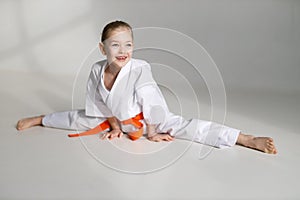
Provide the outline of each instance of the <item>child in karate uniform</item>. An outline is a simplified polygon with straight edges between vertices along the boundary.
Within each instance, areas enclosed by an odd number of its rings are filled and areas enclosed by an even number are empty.
[[[133,36],[132,29],[129,24],[121,21],[115,21],[106,25],[103,30],[101,41],[99,47],[102,53],[108,58],[93,65],[87,84],[86,106],[84,110],[79,110],[60,112],[23,119],[17,123],[17,129],[22,130],[33,126],[40,125],[57,128],[75,130],[91,130],[80,134],[74,134],[68,136],[80,136],[95,133],[110,128],[110,130],[102,134],[102,139],[111,139],[122,136],[125,131],[132,140],[138,139],[145,132],[148,139],[155,142],[164,141],[171,141],[175,138],[185,139],[221,148],[230,147],[236,144],[261,151],[267,153],[276,154],[277,152],[272,138],[266,137],[255,137],[251,135],[247,135],[236,129],[232,128],[213,122],[196,119],[186,120],[180,116],[174,114],[169,111],[165,100],[152,76],[150,65],[145,61],[132,58],[133,46]]]

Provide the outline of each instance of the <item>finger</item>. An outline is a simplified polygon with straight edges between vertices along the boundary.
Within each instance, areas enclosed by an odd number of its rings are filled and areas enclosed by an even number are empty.
[[[167,141],[167,137],[164,135],[162,135],[161,138],[163,141]]]
[[[109,137],[109,133],[104,133],[101,138],[103,140],[108,138]]]
[[[171,142],[174,138],[170,135],[168,135],[169,142],[170,140]]]
[[[163,135],[162,139],[165,141],[169,141],[170,137],[169,139],[169,135]]]
[[[123,132],[120,132],[118,136],[120,139],[123,135]]]
[[[113,135],[111,134],[108,139],[110,140],[113,139]]]
[[[119,131],[113,134],[113,138],[118,137],[120,137],[118,138],[122,137],[123,133],[122,131]]]
[[[102,139],[103,140],[105,136],[105,133],[100,135],[100,139]]]
[[[103,139],[109,139],[111,137],[112,133],[113,132],[107,132],[105,138]]]
[[[111,134],[110,139],[111,140],[116,137],[118,133],[113,133],[115,134]]]

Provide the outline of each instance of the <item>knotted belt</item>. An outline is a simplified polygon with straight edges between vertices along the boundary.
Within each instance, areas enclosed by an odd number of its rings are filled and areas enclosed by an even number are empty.
[[[139,130],[136,131],[127,133],[130,139],[132,140],[136,140],[140,138],[143,134],[143,123],[139,121],[143,119],[144,119],[143,114],[142,112],[132,118],[122,121],[120,122],[124,125],[126,125],[130,124],[134,126]],[[68,134],[69,137],[78,137],[82,136],[93,135],[101,132],[106,130],[110,128],[110,124],[108,120],[105,120],[105,121],[101,123],[94,128],[84,132],[73,134]]]

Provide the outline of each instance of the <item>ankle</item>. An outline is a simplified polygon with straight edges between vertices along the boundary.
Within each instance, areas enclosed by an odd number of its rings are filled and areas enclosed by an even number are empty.
[[[41,115],[37,117],[37,123],[38,125],[42,125],[43,123],[42,122],[45,115]]]
[[[253,146],[253,139],[255,138],[254,136],[241,133],[240,134],[238,137],[237,144],[244,146],[250,147],[248,146]]]

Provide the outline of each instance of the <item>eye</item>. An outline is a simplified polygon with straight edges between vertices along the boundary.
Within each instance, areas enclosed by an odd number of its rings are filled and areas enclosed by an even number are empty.
[[[129,43],[125,45],[128,47],[131,47],[133,45]]]
[[[118,47],[120,45],[116,43],[115,43],[111,45],[114,47]]]

